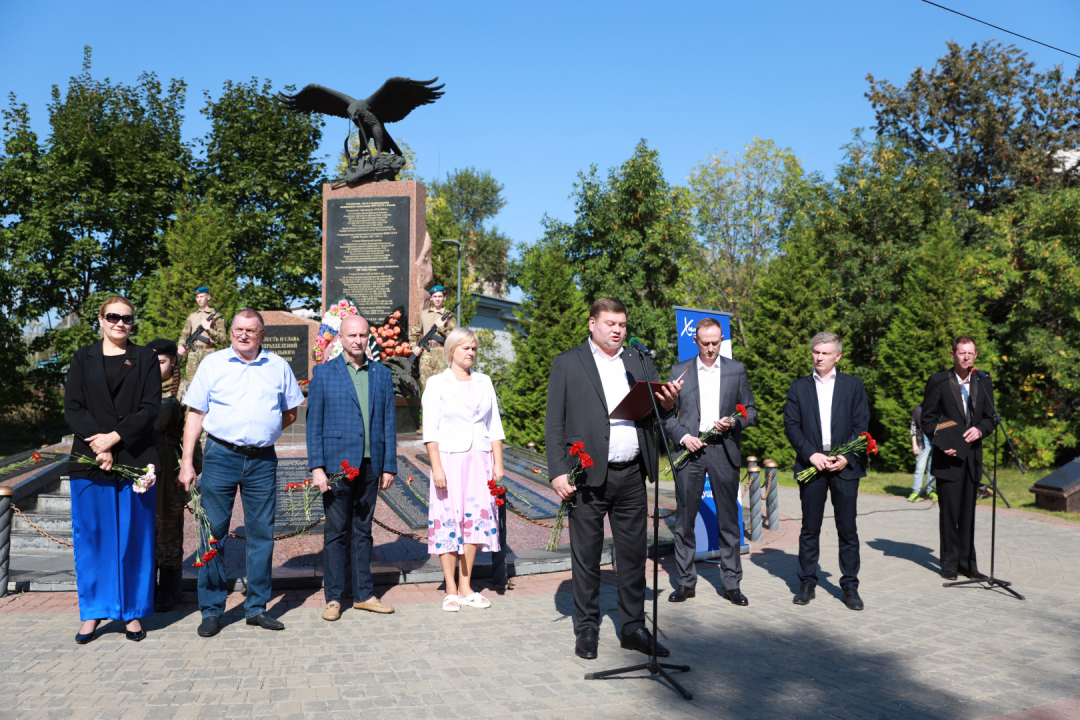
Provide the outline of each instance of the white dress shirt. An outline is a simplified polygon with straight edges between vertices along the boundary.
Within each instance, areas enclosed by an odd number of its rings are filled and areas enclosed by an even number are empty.
[[[969,410],[968,406],[970,394],[970,384],[971,374],[969,373],[967,378],[961,379],[954,369],[959,384],[963,402],[961,408],[966,420],[969,414]]]
[[[827,449],[831,447],[831,409],[836,377],[835,367],[824,379],[819,376],[816,370],[813,374],[819,407],[819,416],[822,434],[822,446]]]
[[[630,386],[624,364],[621,358],[623,351],[621,347],[613,358],[604,353],[590,338],[589,343],[603,386],[608,413],[612,412],[629,392]],[[636,427],[631,420],[610,420],[608,462],[627,462],[637,457],[640,452]]]
[[[202,428],[209,434],[235,445],[267,447],[273,445],[282,433],[282,414],[302,404],[304,399],[290,366],[281,356],[261,349],[255,360],[249,363],[242,360],[230,346],[204,358],[184,397],[183,403],[206,414]]]
[[[711,368],[703,364],[699,355],[696,361],[698,382],[700,419],[699,432],[704,432],[713,428],[715,421],[720,420],[720,399],[721,369],[718,357]]]

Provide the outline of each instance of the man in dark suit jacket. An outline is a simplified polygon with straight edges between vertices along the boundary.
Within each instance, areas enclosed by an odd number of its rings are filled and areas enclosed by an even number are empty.
[[[331,621],[339,619],[346,574],[346,560],[351,553],[354,608],[379,613],[393,613],[393,608],[373,595],[373,580],[370,570],[372,547],[372,525],[378,490],[389,488],[397,471],[396,456],[396,414],[391,370],[367,359],[369,324],[358,315],[343,319],[340,330],[343,352],[337,358],[315,367],[309,391],[306,436],[312,480],[322,492],[326,519],[324,529],[324,592],[326,603],[322,618]],[[360,470],[355,480],[342,479],[329,486],[327,474],[341,473],[343,460]]]
[[[740,552],[741,533],[737,500],[741,462],[741,430],[757,421],[757,412],[743,364],[719,355],[723,334],[720,324],[712,318],[705,318],[697,324],[695,341],[700,355],[672,367],[670,380],[686,376],[675,409],[677,414],[665,421],[666,434],[676,443],[694,453],[679,471],[683,498],[676,511],[675,552],[679,574],[678,589],[667,598],[672,602],[682,602],[694,596],[697,576],[694,558],[696,551],[695,525],[707,472],[715,503],[720,543],[723,596],[734,604],[745,606],[749,602],[740,590],[742,575]],[[710,430],[718,432],[707,444],[698,436]],[[737,403],[745,406],[747,414],[745,419],[735,411]]]
[[[611,420],[607,417],[637,381],[659,382],[651,361],[645,358],[649,378],[645,377],[638,351],[621,346],[626,330],[626,307],[618,300],[602,297],[591,306],[589,325],[591,336],[586,342],[555,357],[549,383],[545,429],[547,460],[553,489],[564,500],[574,498],[569,517],[577,639],[575,651],[580,658],[596,659],[599,621],[600,562],[604,541],[604,516],[610,518],[617,560],[618,594],[622,646],[651,654],[654,640],[644,626],[647,496],[644,477],[658,478],[658,458],[651,421],[648,416],[636,422]],[[575,485],[569,485],[570,447],[580,441],[595,463]],[[672,413],[678,394],[678,385],[668,384],[656,396],[664,414]],[[657,643],[657,655],[666,656],[670,653]]]
[[[815,372],[795,380],[789,388],[784,414],[785,433],[796,454],[795,474],[813,466],[820,472],[799,487],[803,515],[799,546],[799,570],[800,588],[792,602],[802,606],[814,599],[820,550],[819,539],[827,494],[831,494],[839,543],[839,562],[842,575],[840,582],[846,607],[861,611],[864,605],[857,591],[860,556],[856,520],[859,479],[865,476],[865,453],[832,456],[831,449],[853,440],[868,429],[869,413],[865,390],[861,379],[834,370],[842,354],[841,339],[833,333],[819,333],[810,341]]]
[[[977,354],[975,342],[969,336],[960,336],[953,341],[954,368],[932,375],[928,380],[922,405],[922,431],[935,442],[931,463],[938,481],[940,542],[942,551],[941,572],[945,579],[956,580],[958,572],[975,580],[987,577],[978,571],[974,543],[974,517],[977,492],[982,472],[982,438],[994,429],[992,384],[989,377],[975,378],[972,371]],[[938,424],[951,420],[964,429],[962,447],[945,448],[934,437]],[[990,403],[984,395],[980,384],[990,394]]]

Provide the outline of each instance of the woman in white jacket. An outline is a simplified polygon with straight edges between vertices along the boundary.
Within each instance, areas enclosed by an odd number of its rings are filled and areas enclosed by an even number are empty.
[[[429,494],[428,552],[439,556],[445,579],[447,594],[442,604],[442,610],[457,612],[461,605],[480,608],[490,607],[490,601],[471,588],[471,576],[477,549],[494,552],[499,549],[499,527],[495,499],[488,486],[488,480],[503,478],[502,442],[504,435],[494,388],[488,376],[470,369],[476,358],[478,339],[468,328],[458,328],[449,334],[443,347],[449,369],[430,378],[423,394],[423,438],[428,450],[432,472]]]

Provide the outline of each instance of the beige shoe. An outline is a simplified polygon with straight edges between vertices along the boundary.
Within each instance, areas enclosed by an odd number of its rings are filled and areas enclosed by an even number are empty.
[[[375,596],[374,596],[363,602],[358,602],[353,604],[354,609],[364,610],[372,612],[388,614],[394,612],[394,608],[390,605],[383,602]]]
[[[332,601],[326,605],[322,614],[323,619],[329,621],[335,621],[339,619],[341,615],[341,606],[339,602],[336,601]]]

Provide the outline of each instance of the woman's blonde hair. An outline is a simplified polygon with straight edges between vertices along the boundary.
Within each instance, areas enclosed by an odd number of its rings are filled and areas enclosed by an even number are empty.
[[[478,337],[470,328],[457,328],[450,333],[447,337],[444,344],[443,351],[445,360],[448,366],[452,364],[452,358],[455,351],[459,346],[470,340],[478,345]]]

